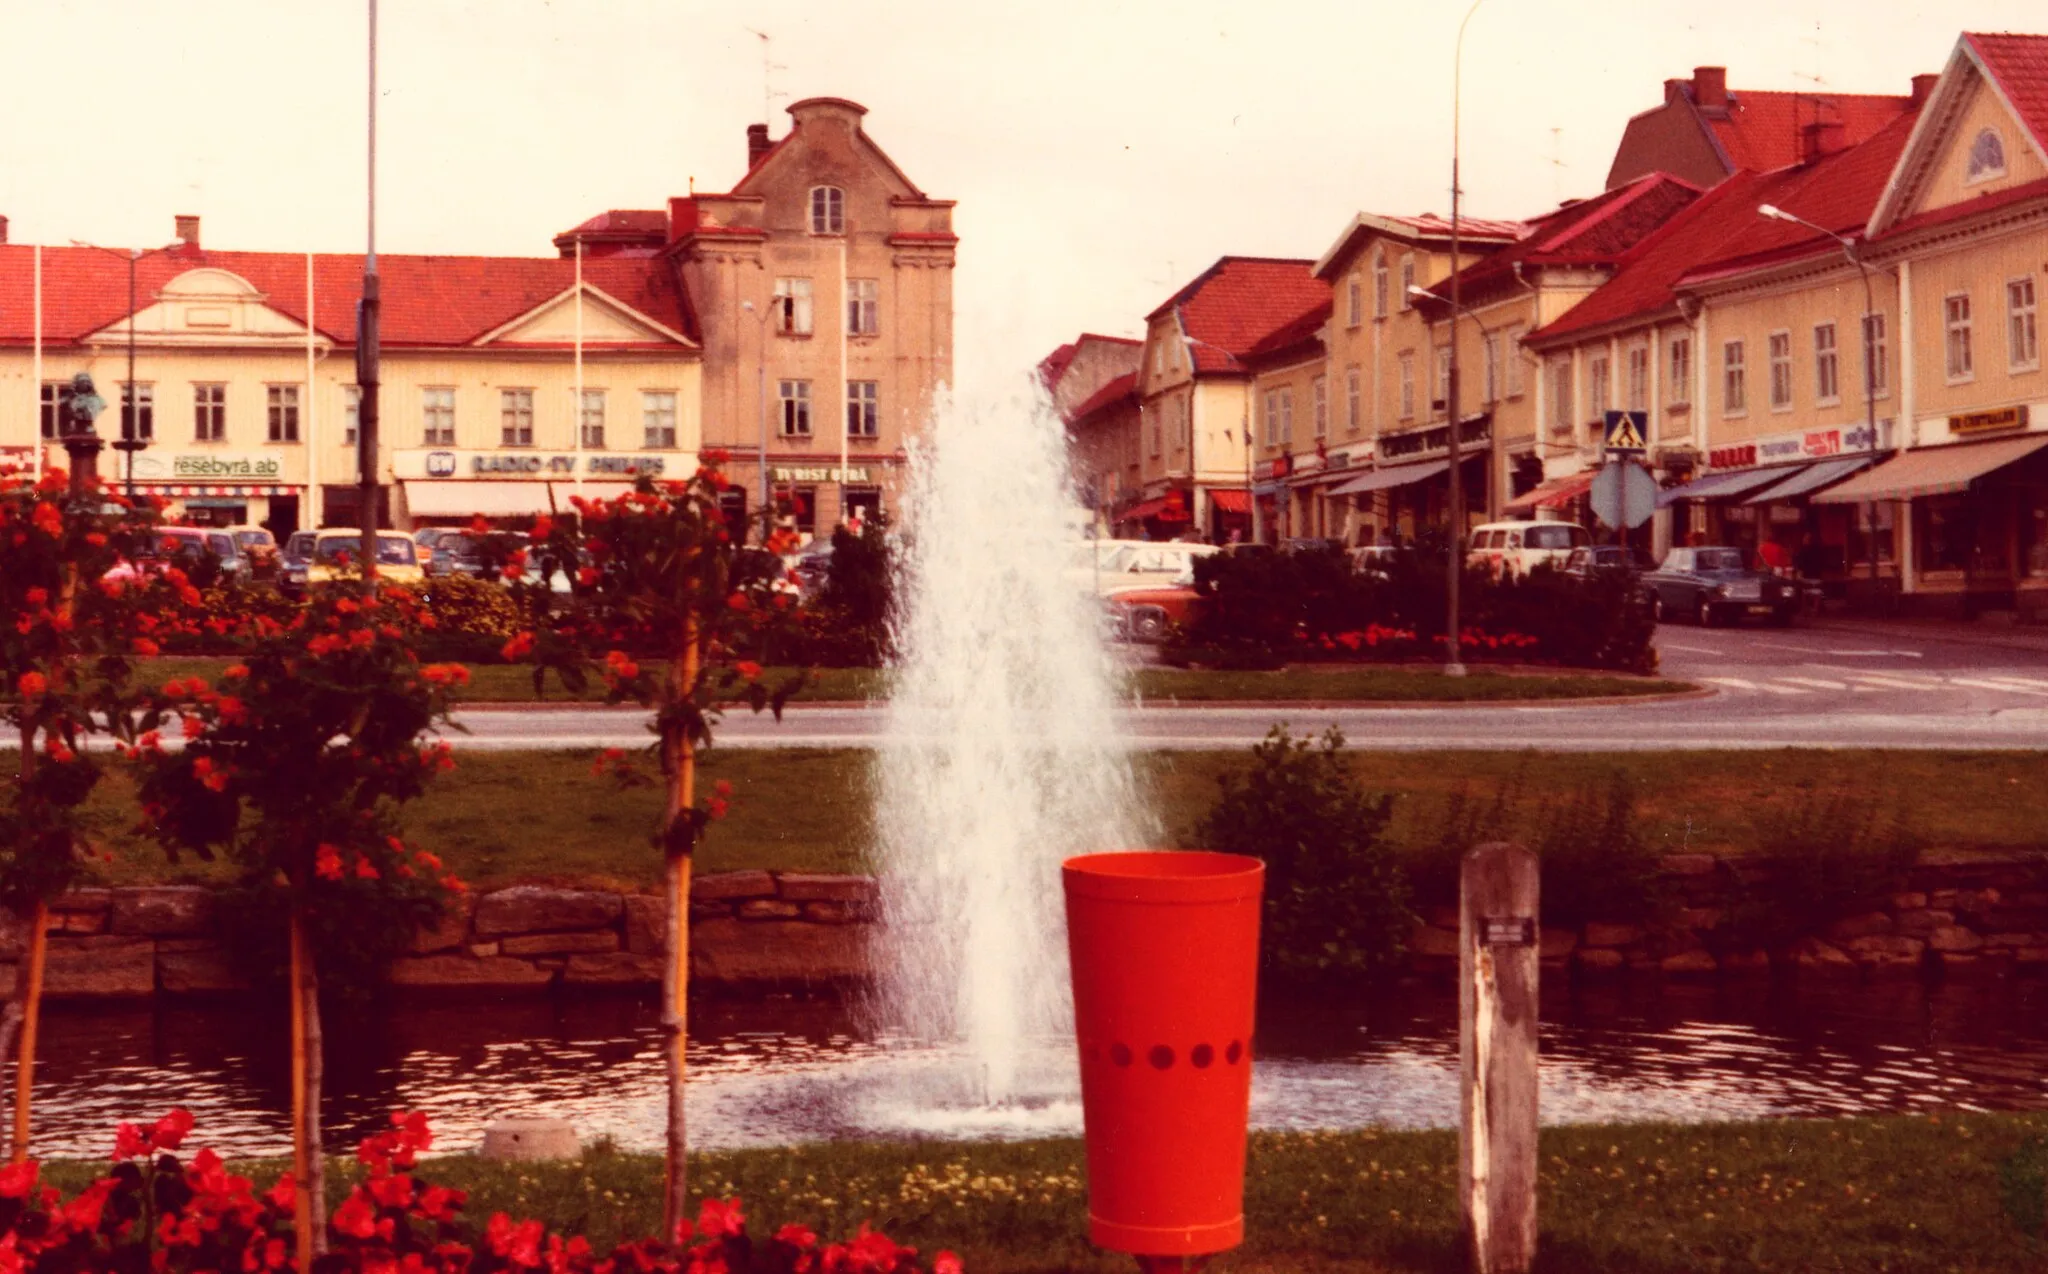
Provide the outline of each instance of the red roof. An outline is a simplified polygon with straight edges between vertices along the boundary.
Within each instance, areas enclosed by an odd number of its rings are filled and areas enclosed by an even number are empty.
[[[1072,362],[1078,351],[1078,342],[1068,342],[1059,346],[1038,363],[1037,371],[1040,382],[1049,392],[1056,389],[1060,379]]]
[[[2048,36],[2006,33],[1965,33],[1963,37],[1987,69],[2037,143],[2048,143]]]
[[[1882,243],[1908,233],[2016,204],[2048,196],[2048,176],[2033,181],[1927,211],[1890,226],[1875,236],[1874,241]]]
[[[562,258],[379,255],[382,295],[381,342],[387,346],[464,346],[569,290],[575,281],[575,261]],[[58,343],[75,341],[124,319],[129,309],[127,260],[90,247],[43,248],[43,340]],[[142,258],[137,267],[137,307],[148,308],[167,283],[190,269],[222,269],[250,282],[273,309],[303,323],[306,311],[306,254],[231,252],[183,248]],[[671,265],[648,258],[603,257],[584,260],[584,281],[636,311],[695,340],[697,334]],[[363,257],[353,254],[314,254],[315,328],[341,345],[355,343],[355,307],[362,291]],[[24,345],[33,341],[33,248],[27,244],[0,245],[0,343]]]
[[[1079,424],[1095,414],[1121,402],[1133,400],[1135,396],[1136,373],[1126,373],[1108,382],[1070,413],[1070,424]]]
[[[1461,215],[1458,228],[1461,239],[1513,241],[1526,232],[1527,226],[1520,221],[1477,218]],[[1448,237],[1452,229],[1449,219],[1432,213],[1410,216],[1387,214],[1375,214],[1378,219],[1407,229],[1419,237]]]
[[[1246,354],[1247,361],[1267,361],[1270,357],[1311,347],[1319,348],[1318,334],[1333,313],[1333,301],[1327,300],[1273,331],[1256,343]]]
[[[1524,237],[1471,265],[1461,272],[1460,287],[1472,287],[1510,275],[1517,263],[1532,265],[1602,265],[1611,263],[1701,195],[1698,187],[1667,174],[1652,173],[1535,219]],[[1449,297],[1448,277],[1429,289],[1440,297]]]
[[[665,235],[667,228],[667,215],[665,210],[610,210],[600,214],[573,228],[571,232],[645,234]]]
[[[1802,156],[1802,131],[1814,122],[1843,124],[1846,144],[1853,146],[1874,136],[1912,106],[1910,97],[1860,94],[1821,94],[1747,90],[1729,92],[1725,117],[1718,111],[1701,110],[1701,115],[1725,153],[1733,170],[1767,171],[1799,162]]]
[[[1195,372],[1243,371],[1240,357],[1273,332],[1299,319],[1307,312],[1330,303],[1330,285],[1311,274],[1308,260],[1225,256],[1147,316],[1154,319],[1170,309],[1178,310],[1182,328],[1192,340],[1192,359]]]

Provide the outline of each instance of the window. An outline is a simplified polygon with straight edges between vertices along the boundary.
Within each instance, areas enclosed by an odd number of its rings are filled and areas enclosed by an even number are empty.
[[[423,446],[455,446],[455,390],[451,387],[429,387],[422,389],[423,428]]]
[[[1374,302],[1374,312],[1376,317],[1385,318],[1388,313],[1388,297],[1389,275],[1386,256],[1383,251],[1376,254],[1373,272]]]
[[[858,336],[870,336],[878,334],[879,282],[872,279],[853,279],[848,282],[847,315],[846,321],[849,333]]]
[[[1669,380],[1668,401],[1674,404],[1689,404],[1691,378],[1689,337],[1674,337],[1669,344]]]
[[[1611,386],[1611,362],[1608,355],[1602,354],[1590,358],[1588,366],[1589,373],[1588,382],[1592,420],[1604,421],[1605,413],[1612,407]]]
[[[529,447],[534,445],[533,418],[533,391],[529,389],[501,389],[501,445],[507,447]]]
[[[126,440],[152,441],[154,435],[153,426],[154,386],[150,383],[138,383],[132,386],[124,383],[122,387],[121,410],[121,437]],[[294,423],[294,434],[290,440],[296,440],[296,427]]]
[[[808,336],[813,332],[812,281],[807,278],[777,278],[774,284],[773,310],[778,333],[788,336]]]
[[[1192,429],[1189,401],[1176,400],[1174,404],[1174,413],[1176,421],[1176,447],[1182,450],[1192,450]]]
[[[878,381],[848,381],[848,397],[846,407],[847,435],[856,438],[877,438],[879,431]]]
[[[64,426],[61,409],[70,403],[73,394],[70,381],[43,382],[40,394],[40,420],[41,436],[45,439],[55,439],[61,436]]]
[[[219,442],[225,440],[225,384],[194,383],[195,423],[194,440],[200,442]]]
[[[1416,392],[1414,355],[1412,351],[1404,351],[1399,354],[1398,362],[1399,372],[1399,415],[1401,419],[1412,419],[1415,414],[1415,396]]]
[[[606,402],[606,390],[584,389],[581,393],[581,401],[578,414],[579,418],[580,446],[586,449],[602,450],[606,448],[605,430]]]
[[[1346,301],[1347,325],[1354,327],[1361,324],[1363,316],[1363,282],[1359,271],[1353,270],[1346,278]]]
[[[296,385],[268,385],[266,389],[267,411],[267,437],[270,442],[295,443],[299,441],[300,386]]]
[[[1504,354],[1506,365],[1506,395],[1511,398],[1519,397],[1524,391],[1524,375],[1522,363],[1522,337],[1525,329],[1519,324],[1507,328],[1504,343]]]
[[[1157,457],[1162,454],[1164,447],[1164,409],[1162,404],[1154,408],[1151,414],[1151,428],[1150,432],[1152,456]]]
[[[1769,334],[1767,347],[1770,373],[1770,403],[1773,410],[1789,409],[1793,402],[1792,363],[1790,333],[1781,331]]]
[[[1347,369],[1346,376],[1346,432],[1356,433],[1362,426],[1362,381],[1360,368],[1354,366]]]
[[[673,449],[677,444],[677,394],[673,391],[643,391],[641,395],[643,411],[643,449]]]
[[[1822,405],[1839,401],[1840,393],[1836,326],[1832,323],[1823,323],[1814,327],[1815,371],[1815,390],[1817,399]]]
[[[2009,366],[2011,370],[2030,370],[2039,367],[2036,319],[2036,301],[2034,280],[2030,277],[2008,281],[2006,289],[2008,305],[2008,344]]]
[[[1985,128],[1975,138],[1968,153],[1966,164],[1966,183],[1988,180],[2004,175],[2006,167],[2002,141],[1995,129]]]
[[[1491,404],[1499,401],[1500,375],[1500,342],[1498,333],[1487,333],[1483,335],[1485,403]]]
[[[1871,397],[1882,397],[1888,392],[1889,382],[1887,316],[1882,313],[1866,314],[1863,319],[1863,337],[1865,344],[1866,388]]]
[[[1283,447],[1292,446],[1292,410],[1293,402],[1291,389],[1280,389],[1278,395],[1280,443]]]
[[[1416,269],[1413,255],[1404,255],[1400,267],[1400,286],[1399,309],[1405,312],[1412,308],[1409,290],[1416,283]]]
[[[1734,415],[1746,411],[1746,375],[1744,342],[1738,340],[1724,343],[1724,414]]]
[[[1974,368],[1971,341],[1971,301],[1967,292],[1946,296],[1945,302],[1946,350],[1946,375],[1951,382],[1973,378]]]
[[[1646,345],[1630,345],[1628,352],[1628,410],[1633,411],[1648,411],[1650,407],[1650,347]]]
[[[344,420],[343,443],[351,446],[358,445],[360,424],[360,410],[362,398],[361,387],[356,385],[344,385]]]
[[[809,437],[811,433],[811,386],[808,380],[783,380],[778,382],[778,394],[781,414],[780,432],[783,437]]]
[[[1314,438],[1321,439],[1328,437],[1328,408],[1327,377],[1317,376],[1312,381],[1312,417]]]
[[[810,229],[812,234],[839,234],[844,232],[844,192],[840,188],[829,186],[821,186],[810,189]]]
[[[1556,360],[1551,366],[1552,414],[1551,426],[1554,432],[1570,432],[1575,422],[1577,414],[1572,360],[1568,357]]]

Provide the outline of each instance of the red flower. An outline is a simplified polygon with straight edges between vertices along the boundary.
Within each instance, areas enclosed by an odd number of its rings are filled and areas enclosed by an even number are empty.
[[[148,1140],[136,1125],[124,1121],[118,1124],[116,1130],[116,1145],[113,1158],[116,1162],[147,1155],[149,1151]]]
[[[817,1245],[816,1233],[801,1225],[795,1224],[786,1224],[776,1231],[774,1239],[791,1245],[803,1251],[809,1251]]]
[[[245,664],[237,663],[229,666],[222,671],[221,675],[223,679],[244,679],[250,675],[250,670]]]
[[[47,603],[49,595],[47,589],[40,587],[31,587],[23,594],[28,605],[41,606]]]
[[[367,857],[359,856],[354,859],[353,866],[354,874],[360,879],[379,879],[380,873]]]
[[[492,529],[489,523],[481,514],[473,515],[473,519],[468,528],[471,533],[479,535],[489,535]]]
[[[375,1211],[365,1199],[359,1187],[335,1210],[330,1221],[332,1228],[342,1234],[359,1239],[369,1239],[375,1237],[377,1231]]]
[[[18,691],[23,699],[31,699],[40,698],[48,688],[47,678],[41,673],[32,671],[22,674],[17,683]]]
[[[159,1150],[173,1150],[179,1148],[184,1138],[194,1127],[194,1117],[185,1108],[176,1108],[158,1121],[152,1133],[153,1146]]]
[[[737,1237],[744,1234],[744,1217],[737,1197],[723,1202],[706,1197],[703,1201],[697,1223],[697,1231],[703,1238]]]
[[[295,1207],[296,1197],[296,1182],[291,1172],[285,1171],[280,1177],[275,1187],[264,1196],[272,1205],[282,1212],[291,1213]]]
[[[958,1256],[949,1250],[941,1250],[935,1257],[932,1274],[964,1274],[964,1265]]]
[[[343,871],[340,856],[335,846],[323,843],[318,848],[316,853],[315,868],[316,875],[323,879],[338,880],[342,878]]]
[[[54,538],[61,535],[63,528],[62,514],[57,505],[44,501],[38,503],[31,520],[33,526]]]
[[[759,663],[748,660],[738,661],[735,666],[736,670],[742,678],[749,682],[758,681],[762,674],[762,668]]]
[[[519,634],[509,641],[501,650],[501,656],[509,662],[521,659],[533,649],[535,644],[534,632],[528,631]]]
[[[727,597],[727,607],[736,611],[744,611],[749,609],[750,603],[743,593],[735,591]]]
[[[733,786],[729,780],[719,779],[714,783],[714,791],[717,796],[729,798],[733,792]]]
[[[160,648],[155,641],[145,638],[135,638],[132,642],[131,649],[135,655],[143,657],[154,657],[160,653]]]
[[[553,519],[545,514],[536,518],[531,530],[531,538],[535,541],[543,541],[548,539],[552,536],[554,529]]]
[[[37,1183],[38,1165],[36,1161],[26,1160],[0,1170],[0,1198],[20,1199],[29,1195]]]

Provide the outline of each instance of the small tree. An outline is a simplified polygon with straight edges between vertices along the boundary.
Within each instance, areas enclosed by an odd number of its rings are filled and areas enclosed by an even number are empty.
[[[543,574],[573,570],[575,587],[568,607],[558,614],[533,604],[528,611],[547,620],[507,645],[506,655],[533,661],[537,688],[552,669],[571,690],[581,690],[590,665],[600,660],[609,703],[634,703],[653,710],[650,728],[667,798],[652,842],[663,855],[666,929],[662,992],[668,1090],[663,1240],[673,1242],[687,1218],[686,1125],[683,1105],[688,981],[688,899],[694,852],[710,822],[725,810],[724,794],[703,798],[696,787],[696,762],[723,707],[735,704],[779,713],[803,680],[799,674],[770,689],[758,664],[738,657],[739,650],[761,648],[764,636],[790,624],[795,605],[772,555],[788,548],[778,533],[768,554],[741,554],[719,503],[728,484],[718,468],[724,456],[708,451],[690,480],[657,484],[643,475],[632,492],[610,500],[575,500],[576,519],[540,519],[529,551],[547,564]],[[630,783],[634,772],[621,759],[613,771]],[[549,592],[548,577],[532,587]],[[507,567],[525,571],[523,557]]]
[[[1409,914],[1407,880],[1384,838],[1392,798],[1364,793],[1345,760],[1342,733],[1333,726],[1318,739],[1294,738],[1283,724],[1253,748],[1250,769],[1220,777],[1221,797],[1197,829],[1198,843],[1211,850],[1256,856],[1267,864],[1261,948],[1266,971],[1290,980],[1321,981],[1376,971],[1393,963],[1403,951]]]
[[[319,976],[325,954],[341,948],[389,957],[418,929],[439,920],[446,896],[464,888],[431,854],[408,849],[399,834],[398,809],[453,763],[446,742],[428,744],[426,734],[446,723],[452,698],[469,675],[460,665],[422,666],[415,653],[427,621],[413,593],[386,585],[367,596],[336,589],[322,591],[288,626],[265,625],[249,639],[244,661],[228,667],[213,686],[197,678],[172,680],[159,689],[136,748],[144,813],[167,854],[227,855],[245,887],[275,899],[267,914],[285,916],[293,1045],[294,1163],[300,1270],[323,1245],[325,1228],[319,1118],[321,1075]],[[176,753],[163,749],[156,724],[175,720],[185,743]]]

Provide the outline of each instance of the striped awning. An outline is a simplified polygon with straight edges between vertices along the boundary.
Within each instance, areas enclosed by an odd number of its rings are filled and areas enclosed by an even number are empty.
[[[275,484],[163,484],[137,481],[138,488],[146,488],[150,493],[170,498],[209,496],[218,497],[263,497],[296,495],[304,488]]]
[[[1538,508],[1559,507],[1584,494],[1589,490],[1596,475],[1594,472],[1585,472],[1549,481],[1507,501],[1501,506],[1504,513],[1530,512]]]

